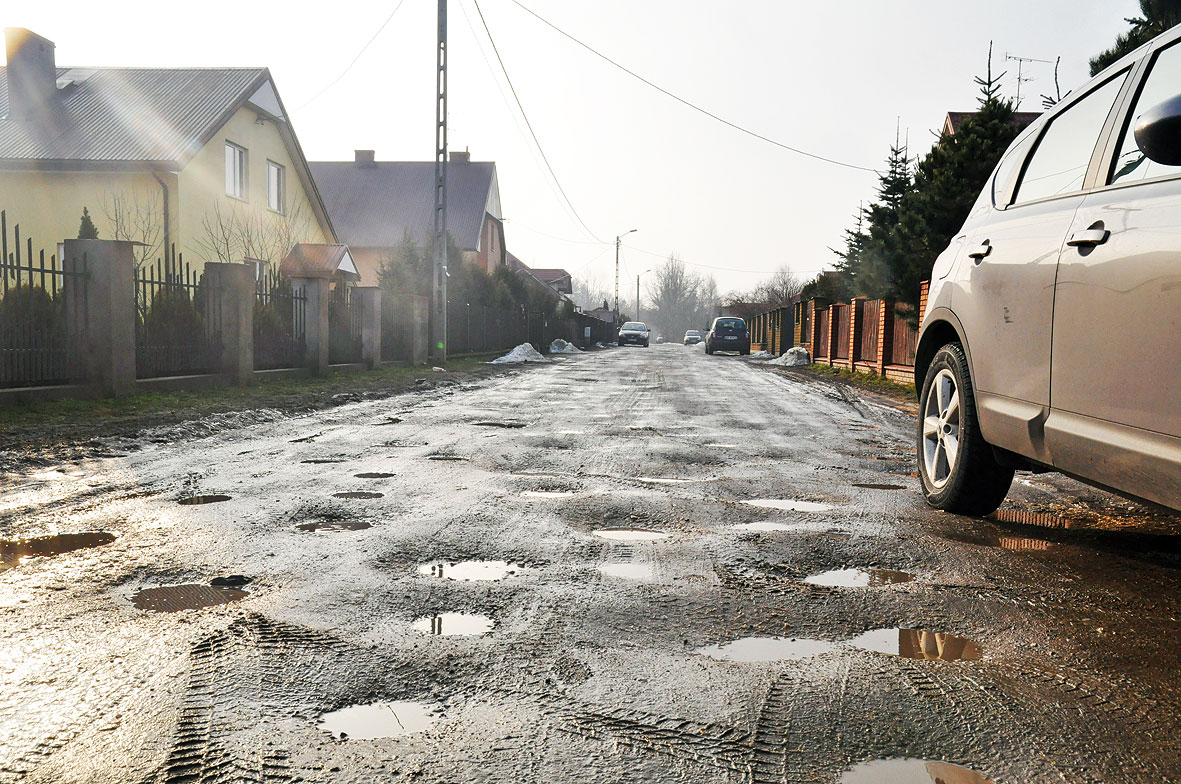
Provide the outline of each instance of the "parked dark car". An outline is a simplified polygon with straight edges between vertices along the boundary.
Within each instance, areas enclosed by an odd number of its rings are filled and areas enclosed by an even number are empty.
[[[1181,509],[1181,366],[1179,355],[1181,189],[1181,30],[1179,26],[1137,49],[1056,104],[1018,136],[1001,159],[956,237],[935,262],[915,360],[915,381],[921,395],[917,453],[923,493],[930,505],[950,512],[981,515],[994,511],[1008,493],[1015,469],[1059,471],[1082,480],[1175,509]]]
[[[687,330],[683,338],[684,345],[694,345],[700,343],[703,339],[701,333],[696,330]]]
[[[738,352],[742,355],[750,355],[750,334],[744,319],[736,317],[720,317],[715,319],[705,339],[706,344],[705,349],[707,354],[712,354],[718,351]]]
[[[620,329],[618,336],[618,342],[620,346],[627,345],[641,345],[645,347],[649,347],[650,333],[646,325],[641,322],[625,322]]]

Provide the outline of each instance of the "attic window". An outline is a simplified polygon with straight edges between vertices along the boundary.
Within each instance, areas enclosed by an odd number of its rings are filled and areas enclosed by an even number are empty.
[[[226,182],[226,195],[237,199],[246,200],[247,196],[247,149],[226,141],[225,150]]]
[[[268,209],[281,214],[285,214],[285,167],[277,163],[267,160],[267,189]]]

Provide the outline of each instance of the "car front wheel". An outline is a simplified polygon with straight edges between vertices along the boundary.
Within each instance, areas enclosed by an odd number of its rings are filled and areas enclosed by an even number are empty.
[[[1004,499],[1011,485],[1013,470],[998,463],[989,444],[984,441],[979,429],[974,393],[965,355],[959,343],[948,343],[937,352],[925,376],[921,394],[917,446],[919,472],[925,498],[931,506],[950,512],[971,515],[983,515],[994,511]]]

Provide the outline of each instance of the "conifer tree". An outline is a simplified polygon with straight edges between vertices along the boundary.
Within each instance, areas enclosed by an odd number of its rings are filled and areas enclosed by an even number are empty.
[[[88,212],[88,209],[84,206],[81,218],[77,239],[99,239],[99,233]]]
[[[1181,0],[1140,0],[1139,4],[1143,16],[1124,19],[1131,25],[1130,29],[1119,35],[1113,45],[1090,60],[1090,72],[1092,77],[1120,58],[1156,36],[1181,23]]]

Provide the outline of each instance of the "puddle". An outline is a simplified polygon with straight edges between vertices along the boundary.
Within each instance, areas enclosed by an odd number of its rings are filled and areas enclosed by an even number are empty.
[[[334,493],[331,495],[336,498],[349,499],[375,499],[382,498],[384,494],[379,492],[363,491],[346,491]]]
[[[638,476],[633,478],[637,481],[646,483],[669,484],[679,484],[700,482],[709,481],[704,479],[688,478],[673,478],[651,477]]]
[[[905,572],[873,568],[849,568],[829,571],[805,577],[803,582],[814,585],[834,587],[875,587],[885,585],[913,581],[914,575]]]
[[[597,568],[604,576],[622,579],[635,580],[645,580],[654,578],[655,574],[652,564],[644,562],[637,562],[633,563],[612,563],[602,564]]]
[[[363,472],[355,474],[355,478],[368,479],[382,479],[395,477],[396,473],[386,472]]]
[[[0,540],[0,571],[16,567],[27,557],[45,557],[57,555],[77,550],[105,545],[115,541],[115,535],[107,532],[82,532],[53,535],[23,540]]]
[[[731,526],[734,530],[758,532],[783,531],[792,530],[795,526],[783,523],[771,522],[752,522]]]
[[[669,533],[647,529],[631,528],[608,528],[592,530],[592,534],[606,539],[625,541],[654,541],[670,537]]]
[[[467,459],[457,455],[445,454],[428,455],[428,460],[443,461],[463,461]]]
[[[510,562],[494,560],[477,560],[473,561],[449,562],[433,562],[420,565],[417,570],[422,575],[459,581],[498,581],[522,571],[524,567]]]
[[[870,630],[845,642],[851,646],[865,650],[899,656],[912,659],[949,661],[960,660],[976,660],[982,657],[982,648],[972,640],[945,633],[900,628]]]
[[[229,495],[211,494],[209,495],[202,495],[192,496],[178,500],[177,503],[183,505],[200,505],[224,502],[232,499]]]
[[[998,509],[990,517],[996,521],[1045,527],[1062,528],[1069,528],[1073,526],[1074,521],[1056,514],[1012,509]]]
[[[425,616],[415,620],[411,627],[417,631],[435,636],[479,636],[490,632],[494,625],[492,619],[485,615],[470,613],[449,612],[429,616]]]
[[[521,492],[520,496],[535,498],[549,498],[570,497],[576,494],[572,491],[539,491],[532,490]]]
[[[896,758],[869,761],[859,764],[848,771],[839,779],[839,784],[992,784],[992,780],[976,771],[945,762],[911,758]]]
[[[997,537],[995,546],[1008,550],[1035,551],[1039,551],[1048,550],[1054,547],[1057,543],[1049,541],[1024,537],[1003,536]]]
[[[715,448],[738,448],[739,444],[725,443],[706,443],[701,445],[704,447]]]
[[[745,504],[757,507],[788,511],[805,512],[818,512],[832,509],[831,505],[813,502],[782,499],[754,499],[741,501]]]
[[[233,602],[248,596],[247,592],[238,588],[220,588],[199,584],[185,584],[144,589],[136,593],[132,598],[133,605],[138,609],[159,612],[174,612],[192,609],[199,609]]]
[[[745,637],[723,644],[698,648],[694,652],[716,659],[746,662],[758,662],[805,659],[841,648],[839,643],[805,638],[763,637]]]
[[[212,578],[209,584],[213,587],[223,588],[230,587],[240,587],[252,582],[252,578],[242,575],[230,575]]]
[[[901,490],[906,489],[904,486],[889,484],[861,483],[855,483],[851,486],[859,488],[877,490]]]
[[[304,523],[297,525],[296,529],[302,531],[354,531],[367,529],[372,527],[371,523],[363,521],[345,520],[323,520]]]
[[[425,731],[441,718],[442,711],[440,707],[417,702],[397,701],[387,702],[383,701],[367,705],[356,705],[323,714],[317,727],[328,732],[336,739],[370,740],[400,736]]]
[[[342,463],[346,460],[342,458],[321,458],[319,459],[305,459],[300,462],[304,464],[325,464]]]
[[[510,429],[518,429],[526,427],[526,423],[511,421],[480,421],[473,423],[475,426],[482,427],[492,427]]]
[[[390,418],[374,423],[379,426],[399,424],[404,420],[400,417],[390,417]]]

